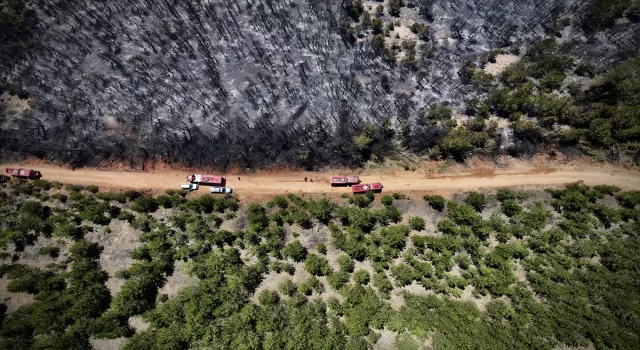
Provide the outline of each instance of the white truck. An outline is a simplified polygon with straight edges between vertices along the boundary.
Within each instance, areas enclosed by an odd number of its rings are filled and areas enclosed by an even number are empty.
[[[198,190],[199,188],[199,184],[197,183],[182,183],[180,188],[190,191]]]
[[[234,191],[233,190],[232,188],[224,187],[210,187],[210,191],[211,193],[224,194],[230,194]]]

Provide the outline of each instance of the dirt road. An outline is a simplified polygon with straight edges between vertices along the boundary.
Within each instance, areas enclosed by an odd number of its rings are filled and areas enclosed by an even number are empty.
[[[360,176],[363,183],[379,181],[383,183],[385,192],[430,192],[444,194],[465,190],[514,186],[536,187],[555,186],[582,180],[588,185],[605,184],[616,185],[626,190],[640,189],[640,172],[621,168],[609,167],[546,167],[544,168],[518,169],[478,169],[456,174],[436,174],[417,171],[364,171]],[[185,181],[186,172],[173,171],[144,172],[84,169],[73,170],[55,166],[20,164],[4,164],[0,166],[29,167],[40,170],[43,174],[43,179],[78,184],[92,184],[113,189],[122,188],[145,189],[174,189],[179,188],[180,183]],[[350,193],[349,189],[342,187],[329,187],[328,180],[329,174],[297,172],[293,173],[273,175],[258,174],[254,175],[241,175],[241,181],[233,174],[227,175],[227,186],[242,196],[256,196],[269,194],[294,193]],[[304,182],[305,175],[314,181]],[[206,187],[198,192],[205,193]]]

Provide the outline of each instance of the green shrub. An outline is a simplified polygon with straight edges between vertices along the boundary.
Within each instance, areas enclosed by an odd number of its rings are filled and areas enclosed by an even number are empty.
[[[360,194],[355,194],[349,198],[349,204],[353,204],[360,208],[364,208],[369,207],[373,200],[372,196]]]
[[[618,202],[622,207],[632,209],[639,204],[640,204],[640,191],[627,191],[629,192],[624,192],[616,194],[616,199]]]
[[[515,200],[511,199],[507,199],[502,201],[501,209],[503,213],[509,217],[512,217],[518,214],[522,211],[522,208]]]
[[[123,210],[118,214],[117,219],[120,220],[129,222],[131,224],[135,219],[135,215],[129,211]]]
[[[144,213],[153,213],[159,208],[159,204],[157,200],[152,197],[146,196],[142,196],[136,198],[133,205],[132,204],[131,209],[137,212]]]
[[[598,192],[602,194],[612,195],[612,196],[621,191],[621,190],[618,186],[612,185],[595,185],[597,186],[593,186],[593,190]]]
[[[280,293],[287,296],[291,296],[296,293],[297,289],[297,287],[295,283],[288,279],[285,279],[278,285],[278,289]]]
[[[413,269],[408,265],[404,263],[401,263],[396,265],[391,268],[391,272],[393,276],[397,282],[398,286],[401,287],[410,284],[414,280],[415,276]]]
[[[444,210],[446,202],[445,198],[441,196],[437,195],[432,196],[426,195],[425,195],[423,200],[427,201],[430,206],[434,209],[441,212]]]
[[[283,209],[287,209],[289,205],[287,200],[285,196],[281,195],[275,195],[272,200],[267,203],[267,207],[269,208],[276,207]]]
[[[353,272],[355,265],[354,261],[347,255],[346,254],[342,254],[338,257],[337,261],[339,265],[340,269],[340,271],[343,271],[349,273]]]
[[[370,273],[365,270],[360,270],[362,269],[355,271],[353,275],[353,279],[355,283],[365,285],[369,283],[370,279]]]
[[[519,199],[523,199],[527,198],[528,195],[526,193],[517,191],[509,188],[504,188],[497,191],[496,197],[500,202],[504,201],[508,199],[514,200]]]
[[[331,273],[331,269],[326,259],[318,255],[312,253],[308,253],[306,257],[305,262],[305,268],[310,274],[318,276],[325,276]]]
[[[286,245],[282,252],[284,256],[288,257],[297,262],[300,262],[306,258],[307,254],[307,249],[301,244],[299,240],[294,240],[294,241]]]
[[[373,277],[373,284],[380,292],[384,293],[388,293],[393,290],[393,286],[385,273],[386,272],[377,272]]]
[[[381,197],[381,202],[385,205],[389,205],[393,204],[393,199],[392,197],[388,195],[385,195]]]
[[[120,203],[125,203],[127,200],[125,193],[121,191],[122,192],[101,192],[96,194],[95,197],[96,198],[106,201],[116,201]]]
[[[38,252],[40,255],[47,256],[54,258],[58,257],[59,256],[60,248],[53,246],[48,246],[44,247],[41,247]]]
[[[323,243],[318,243],[318,246],[317,244],[316,249],[320,254],[325,255],[327,252],[327,248],[325,244]]]
[[[349,281],[350,275],[346,272],[341,270],[339,271],[335,271],[331,273],[331,274],[327,276],[327,281],[332,288],[338,291],[339,290],[343,288]]]
[[[484,194],[474,191],[470,192],[469,192],[464,201],[467,204],[471,205],[477,212],[481,212],[484,209],[488,202]]]
[[[279,300],[279,296],[277,292],[268,290],[264,290],[259,294],[258,299],[260,305],[267,306],[272,306],[278,304]]]
[[[425,220],[421,217],[410,217],[409,220],[409,226],[410,226],[412,230],[421,231],[425,229]]]
[[[65,189],[69,192],[79,192],[83,190],[84,188],[85,187],[81,185],[67,184],[66,186],[65,184]]]

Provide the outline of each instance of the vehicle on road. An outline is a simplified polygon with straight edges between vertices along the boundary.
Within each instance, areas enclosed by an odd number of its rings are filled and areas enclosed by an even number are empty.
[[[352,191],[354,194],[357,193],[364,193],[368,191],[379,192],[383,191],[382,190],[383,186],[381,183],[377,182],[375,183],[367,184],[363,184],[353,185],[352,187]]]
[[[190,191],[198,190],[199,188],[199,184],[195,183],[182,183],[180,188]]]
[[[193,183],[214,185],[225,186],[226,180],[224,177],[216,175],[189,174],[186,178],[188,182]]]
[[[230,194],[234,191],[233,190],[232,188],[224,187],[210,187],[210,191],[211,193],[224,194]]]
[[[42,175],[39,171],[31,169],[19,168],[6,168],[5,173],[11,176],[19,178],[28,179],[32,179],[34,180],[39,179],[43,176]]]
[[[331,186],[344,186],[358,184],[360,183],[360,180],[358,176],[331,176],[330,178],[330,182]]]

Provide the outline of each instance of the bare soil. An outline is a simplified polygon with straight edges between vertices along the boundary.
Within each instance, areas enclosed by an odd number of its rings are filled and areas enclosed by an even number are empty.
[[[455,173],[441,173],[422,167],[415,171],[404,171],[400,169],[375,169],[360,171],[360,177],[363,182],[381,182],[384,186],[384,192],[401,192],[413,195],[419,195],[424,193],[450,195],[455,192],[474,189],[487,189],[505,187],[519,187],[523,189],[536,189],[542,187],[551,187],[582,180],[588,185],[605,184],[616,185],[626,190],[640,189],[640,172],[612,165],[582,164],[578,162],[573,165],[553,165],[511,162],[509,169],[501,169],[483,164],[468,170],[455,170]],[[187,173],[174,170],[166,170],[150,172],[84,169],[73,170],[59,166],[24,164],[4,164],[0,166],[28,167],[40,170],[45,180],[87,185],[91,184],[100,186],[103,190],[126,189],[144,189],[153,190],[176,189],[184,182]],[[300,172],[258,173],[254,175],[243,175],[239,181],[236,175],[227,174],[227,186],[232,188],[244,199],[262,199],[268,195],[288,193],[326,194],[333,197],[343,193],[350,193],[350,189],[345,187],[331,187],[327,180],[332,173]],[[200,189],[199,193],[207,193],[209,189],[205,186]],[[305,183],[304,176],[314,180]]]

